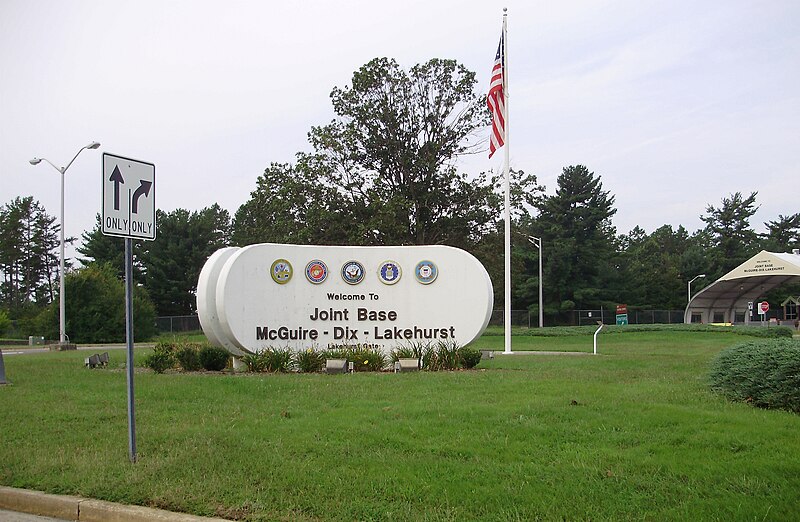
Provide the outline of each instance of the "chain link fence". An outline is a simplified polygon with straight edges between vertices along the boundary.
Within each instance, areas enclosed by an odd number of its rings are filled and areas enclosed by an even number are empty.
[[[616,310],[600,309],[595,310],[575,310],[556,315],[545,314],[544,320],[545,326],[567,326],[574,325],[578,326],[593,325],[600,321],[604,324],[611,325],[616,324]],[[628,308],[628,324],[683,324],[684,310],[637,310]],[[534,328],[539,326],[538,312],[520,311],[511,310],[511,325]],[[489,325],[504,326],[504,310],[494,310]]]
[[[162,333],[172,333],[196,331],[202,330],[199,319],[197,315],[191,315],[189,316],[167,316],[157,317],[156,320],[158,331]]]

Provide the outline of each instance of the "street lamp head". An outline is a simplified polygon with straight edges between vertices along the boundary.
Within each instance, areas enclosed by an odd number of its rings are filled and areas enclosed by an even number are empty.
[[[701,274],[696,277],[700,278],[705,278],[706,276],[706,274]]]
[[[96,149],[100,147],[100,143],[95,141],[94,141],[85,147],[85,148],[90,149]]]
[[[30,160],[29,161],[31,165],[35,165],[39,164],[42,160],[39,158],[34,158]]]

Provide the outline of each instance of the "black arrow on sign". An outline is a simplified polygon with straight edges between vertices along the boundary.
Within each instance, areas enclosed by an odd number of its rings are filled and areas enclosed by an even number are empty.
[[[138,201],[143,194],[146,198],[149,194],[149,192],[152,185],[152,182],[144,180],[140,180],[140,185],[134,192],[132,196],[132,207],[131,212],[135,214],[138,213]]]
[[[108,181],[114,182],[114,210],[119,210],[119,185],[124,183],[124,179],[117,165],[115,167]]]

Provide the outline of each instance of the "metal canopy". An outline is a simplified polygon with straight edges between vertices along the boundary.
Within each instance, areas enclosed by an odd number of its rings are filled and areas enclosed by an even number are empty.
[[[745,314],[745,322],[749,322],[748,304],[762,298],[772,289],[789,282],[800,281],[800,253],[775,253],[762,251],[696,294],[687,307],[684,316],[684,323],[690,323],[693,315],[699,314],[703,323],[710,323],[715,314],[723,314],[724,322],[734,322],[736,312]]]

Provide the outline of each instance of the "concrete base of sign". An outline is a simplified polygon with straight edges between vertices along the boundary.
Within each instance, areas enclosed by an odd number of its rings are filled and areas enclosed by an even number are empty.
[[[485,360],[494,358],[494,351],[488,350],[481,350],[481,359]]]
[[[413,358],[402,358],[395,362],[395,366],[394,369],[395,373],[399,372],[416,371],[420,371],[420,360]]]
[[[326,373],[332,374],[339,373],[347,373],[348,369],[348,361],[345,359],[327,359],[325,369]]]
[[[248,369],[247,364],[246,364],[242,361],[241,357],[233,356],[232,359],[232,367],[234,371],[245,371]]]

